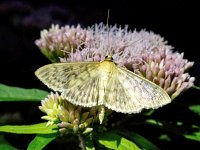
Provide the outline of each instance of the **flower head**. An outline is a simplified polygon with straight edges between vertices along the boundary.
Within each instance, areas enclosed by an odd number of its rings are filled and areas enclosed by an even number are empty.
[[[52,25],[52,27],[48,30],[44,29],[46,30],[41,31],[41,39],[39,39],[35,41],[36,45],[40,48],[42,53],[49,59],[53,62],[57,62],[59,59],[59,57],[64,57],[75,50],[79,47],[80,47],[83,42],[86,41],[87,30],[81,28],[80,25],[76,26],[77,27],[71,26],[73,27],[67,26],[63,27],[59,27],[59,25]]]
[[[179,95],[182,92],[190,88],[193,84],[195,78],[189,76],[188,69],[192,67],[194,63],[187,60],[183,58],[183,53],[174,52],[172,46],[168,45],[166,41],[159,35],[143,30],[139,31],[129,31],[127,25],[125,28],[114,26],[109,27],[102,24],[98,24],[100,25],[95,25],[90,28],[84,29],[79,26],[75,27],[71,27],[67,26],[59,28],[58,26],[54,26],[48,31],[46,30],[42,31],[41,39],[37,40],[36,43],[42,51],[44,50],[51,55],[54,53],[62,53],[62,55],[59,55],[59,61],[57,56],[56,59],[59,62],[66,62],[89,61],[100,61],[104,59],[106,55],[112,55],[114,59],[114,62],[118,64],[119,66],[123,66],[141,76],[155,83],[163,88],[170,96],[173,99]],[[64,49],[68,54],[62,52]]]
[[[183,59],[183,53],[177,53],[179,52],[173,53],[170,49],[156,48],[152,51],[151,55],[147,53],[141,54],[141,61],[140,63],[136,65],[132,65],[132,70],[136,73],[144,77],[162,87],[171,97],[173,99],[176,97],[182,92],[188,89],[193,86],[193,83],[195,79],[194,77],[190,77],[189,73],[187,73],[188,69],[192,67],[194,63],[195,62],[188,62],[188,60],[187,59]]]
[[[102,115],[102,107],[100,107],[84,108],[80,106],[76,106],[68,102],[64,99],[57,93],[54,94],[52,93],[40,103],[43,105],[38,108],[43,112],[47,114],[41,118],[49,121],[48,122],[47,125],[57,124],[61,133],[69,133],[67,132],[80,133],[85,134],[91,132],[93,129],[93,125],[96,124],[106,124],[106,119],[104,119],[105,115],[107,115],[111,112],[108,110],[105,111],[107,112],[103,112],[104,117],[100,116]],[[103,110],[105,110],[104,107]]]

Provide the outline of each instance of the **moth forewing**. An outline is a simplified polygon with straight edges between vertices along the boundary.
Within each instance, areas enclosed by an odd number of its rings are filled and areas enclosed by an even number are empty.
[[[98,62],[85,62],[63,63],[57,63],[44,66],[38,69],[35,73],[38,78],[47,86],[55,91],[59,91],[64,98],[74,104],[89,107],[100,105],[103,105],[109,108],[118,112],[127,113],[133,113],[140,112],[144,108],[151,108],[155,109],[170,102],[171,100],[167,93],[160,87],[154,83],[124,68],[118,66],[112,62],[112,56],[107,56],[104,61]]]
[[[124,79],[125,77],[126,81],[124,81],[124,85],[128,79],[130,84],[129,93],[134,93],[132,97],[133,100],[138,99],[138,101],[141,107],[141,109],[145,108],[147,109],[151,108],[155,109],[162,106],[167,104],[171,102],[171,98],[169,96],[166,92],[166,91],[156,84],[134,73],[124,68],[121,68],[120,66],[119,70],[124,74]],[[122,76],[121,77],[122,79]]]
[[[55,63],[43,66],[37,70],[36,69],[35,75],[46,85],[50,88],[55,91],[63,92],[64,91],[71,86],[78,83],[80,84],[84,81],[81,81],[89,78],[95,74],[93,71],[94,70],[99,67],[99,62],[77,62],[75,63]]]

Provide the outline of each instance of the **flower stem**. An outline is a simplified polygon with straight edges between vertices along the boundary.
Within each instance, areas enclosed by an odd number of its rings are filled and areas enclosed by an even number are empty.
[[[200,90],[200,87],[194,85],[193,88],[198,89],[196,90]]]
[[[78,134],[79,142],[80,140],[80,145],[78,146],[80,146],[82,150],[86,150],[85,145],[85,141],[82,135],[80,134]]]

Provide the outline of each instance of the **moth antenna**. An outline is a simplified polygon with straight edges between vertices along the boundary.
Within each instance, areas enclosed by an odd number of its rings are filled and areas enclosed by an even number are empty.
[[[110,52],[108,51],[111,51],[110,43],[110,39],[109,34],[110,33],[109,30],[109,20],[110,10],[108,8],[107,19],[107,24],[106,22],[107,26],[106,24],[107,28],[107,37],[108,41],[107,45],[108,43],[108,47],[107,54],[105,55],[110,55]]]

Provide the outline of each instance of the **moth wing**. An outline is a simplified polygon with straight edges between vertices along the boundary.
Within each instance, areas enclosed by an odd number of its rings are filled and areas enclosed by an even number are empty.
[[[106,89],[104,105],[113,110],[124,113],[135,113],[139,112],[144,108],[148,109],[151,108],[155,109],[168,103],[172,101],[171,100],[167,93],[160,87],[152,82],[124,68],[118,67],[113,72],[113,76],[108,81],[108,83]]]
[[[38,78],[47,86],[55,91],[57,91],[61,92],[61,95],[69,101],[74,104],[88,107],[95,106],[97,105],[99,96],[98,87],[99,89],[99,82],[100,78],[98,70],[99,64],[99,62],[83,62],[79,63],[57,63],[44,66],[38,69],[35,73]]]

